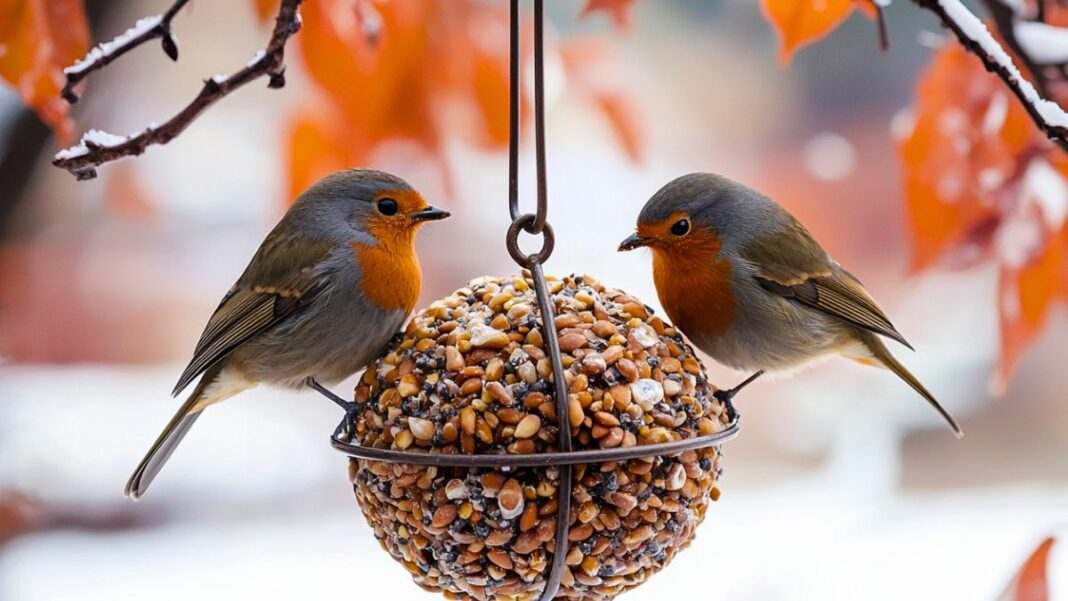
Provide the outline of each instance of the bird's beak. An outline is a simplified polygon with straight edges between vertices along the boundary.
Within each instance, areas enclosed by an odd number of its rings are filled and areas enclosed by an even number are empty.
[[[652,238],[641,237],[636,233],[631,235],[621,242],[618,248],[619,252],[629,251],[641,247],[647,246],[652,243]]]
[[[441,220],[450,217],[451,213],[443,209],[433,206],[429,206],[411,214],[410,216],[412,220],[416,222],[433,221]]]

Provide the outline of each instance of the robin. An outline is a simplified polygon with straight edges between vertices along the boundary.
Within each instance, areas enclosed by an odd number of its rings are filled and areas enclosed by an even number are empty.
[[[428,205],[421,195],[401,178],[372,169],[351,169],[331,174],[304,191],[266,238],[235,285],[226,294],[205,327],[191,359],[172,392],[175,396],[201,375],[199,382],[137,467],[126,486],[125,495],[138,500],[205,408],[262,383],[291,388],[311,387],[347,408],[348,404],[324,387],[350,376],[376,358],[413,310],[420,292],[421,272],[414,248],[414,236],[422,223],[447,218],[450,212]]]
[[[680,177],[663,187],[645,204],[638,218],[636,232],[619,245],[620,252],[648,246],[652,251],[654,280],[661,304],[675,325],[699,348],[720,363],[735,369],[756,372],[735,388],[718,393],[733,415],[732,396],[766,372],[788,372],[827,355],[841,355],[867,365],[888,368],[913,388],[939,412],[959,438],[963,434],[957,422],[932,395],[887,349],[880,337],[890,338],[912,349],[858,279],[829,256],[800,222],[767,196],[720,175],[697,173]]]

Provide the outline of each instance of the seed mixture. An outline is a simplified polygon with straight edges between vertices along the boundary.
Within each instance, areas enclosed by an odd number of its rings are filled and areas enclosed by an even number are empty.
[[[532,281],[519,275],[500,279],[480,277],[416,315],[379,361],[367,369],[354,391],[358,409],[343,434],[361,445],[418,453],[521,454],[557,451],[557,433],[551,363],[545,352]],[[503,470],[429,467],[351,459],[350,472],[358,503],[384,549],[407,568],[419,586],[454,599],[536,599],[545,586],[554,550],[560,469],[556,467]],[[549,280],[569,392],[568,411],[575,449],[643,445],[717,432],[729,422],[724,408],[713,396],[700,362],[678,332],[634,297],[608,288],[587,275]],[[558,598],[605,600],[639,584],[668,563],[691,540],[708,507],[719,495],[720,452],[715,447],[672,456],[575,466],[567,566]]]

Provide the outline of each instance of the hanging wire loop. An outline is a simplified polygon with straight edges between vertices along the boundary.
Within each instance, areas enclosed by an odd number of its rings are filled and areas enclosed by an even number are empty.
[[[508,229],[506,239],[506,245],[510,255],[516,263],[525,268],[532,269],[532,264],[535,260],[539,263],[543,263],[548,260],[555,247],[555,237],[552,227],[546,222],[541,234],[543,236],[542,247],[538,253],[530,255],[524,254],[518,243],[518,237],[521,230],[533,234],[532,227],[536,220],[536,216],[527,212],[515,219]]]

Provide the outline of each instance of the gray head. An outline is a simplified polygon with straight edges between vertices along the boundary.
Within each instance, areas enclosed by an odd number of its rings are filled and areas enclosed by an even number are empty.
[[[762,194],[742,184],[719,175],[707,173],[691,173],[671,181],[650,198],[639,215],[635,234],[627,238],[620,246],[621,251],[647,246],[668,250],[689,251],[696,245],[721,247],[728,250],[743,244],[749,239],[781,224],[789,217],[782,208]]]
[[[447,218],[450,213],[427,203],[420,194],[401,178],[385,172],[372,169],[357,169],[353,168],[336,172],[321,179],[299,196],[285,219],[299,222],[320,232],[327,232],[345,240],[355,235],[362,238],[372,237],[380,244],[408,239],[422,223]]]

